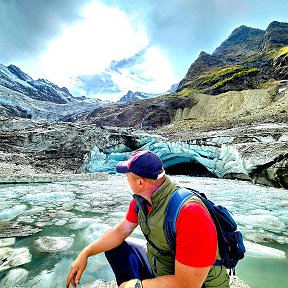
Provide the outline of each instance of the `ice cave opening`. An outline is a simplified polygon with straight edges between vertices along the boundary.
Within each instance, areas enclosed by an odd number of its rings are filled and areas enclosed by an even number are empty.
[[[217,178],[217,176],[211,172],[203,165],[198,162],[192,161],[194,162],[182,162],[170,165],[170,166],[165,167],[165,170],[167,174],[172,175],[186,175],[198,177],[210,177]]]

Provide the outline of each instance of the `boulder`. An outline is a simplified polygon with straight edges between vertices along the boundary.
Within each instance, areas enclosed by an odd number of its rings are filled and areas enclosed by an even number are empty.
[[[91,282],[83,284],[82,288],[116,288],[118,287],[116,282],[114,281],[109,281],[99,280],[94,281],[96,282]],[[231,277],[230,287],[233,288],[249,288],[250,286],[245,283],[240,279],[238,277],[234,276],[235,277]]]

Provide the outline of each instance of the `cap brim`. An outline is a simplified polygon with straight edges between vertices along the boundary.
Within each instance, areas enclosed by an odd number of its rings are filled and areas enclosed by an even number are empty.
[[[128,166],[128,161],[121,161],[123,162],[119,162],[116,166],[116,171],[119,173],[128,173],[130,172]]]

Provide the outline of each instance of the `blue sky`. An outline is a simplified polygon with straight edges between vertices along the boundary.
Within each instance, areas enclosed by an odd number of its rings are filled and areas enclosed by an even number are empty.
[[[110,100],[117,100],[129,90],[156,93],[164,92],[184,77],[190,65],[194,62],[201,51],[212,53],[230,34],[234,29],[242,25],[265,30],[271,21],[288,22],[288,0],[177,0],[80,0],[0,0],[0,63],[6,65],[15,64],[35,79],[45,78],[61,86],[65,86],[74,94]]]

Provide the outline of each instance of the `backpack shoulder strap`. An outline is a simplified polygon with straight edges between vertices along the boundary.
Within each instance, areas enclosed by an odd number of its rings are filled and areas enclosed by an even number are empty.
[[[164,231],[168,242],[173,252],[174,251],[175,253],[176,245],[176,221],[181,208],[188,198],[190,198],[192,194],[188,189],[184,188],[180,188],[175,191],[174,192],[168,204],[165,216],[164,223]]]

